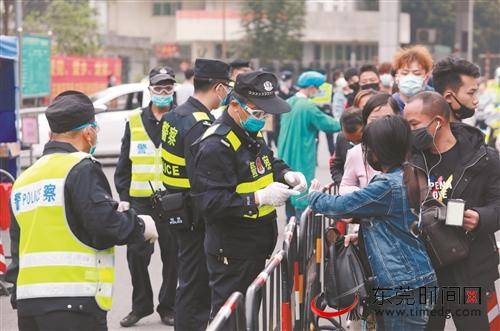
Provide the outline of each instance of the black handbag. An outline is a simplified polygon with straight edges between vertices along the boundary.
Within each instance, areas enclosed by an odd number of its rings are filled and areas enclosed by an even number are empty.
[[[370,293],[370,288],[371,278],[369,277],[370,273],[365,267],[359,255],[358,248],[351,243],[346,248],[344,245],[344,236],[339,236],[328,248],[327,260],[325,264],[325,273],[324,277],[325,291],[313,299],[311,306],[313,313],[319,317],[326,318],[330,320],[335,317],[349,313],[356,319],[360,315],[357,309],[361,304],[365,303]],[[336,312],[325,312],[326,306],[336,309]],[[331,232],[331,229],[326,230]]]
[[[442,268],[466,258],[469,254],[469,242],[466,237],[464,231],[445,224],[446,216],[446,206],[432,206],[421,209],[421,220],[419,237],[424,241],[430,258],[435,269]]]
[[[433,199],[427,199],[428,192],[427,179],[419,171],[407,163],[404,168],[404,181],[408,191],[408,197],[410,206],[416,215],[420,217],[420,224],[418,227],[418,222],[414,222],[412,232],[420,238],[424,243],[435,270],[448,266],[465,258],[469,255],[470,245],[464,231],[460,228],[456,228],[445,224],[446,216],[446,206],[437,200]]]

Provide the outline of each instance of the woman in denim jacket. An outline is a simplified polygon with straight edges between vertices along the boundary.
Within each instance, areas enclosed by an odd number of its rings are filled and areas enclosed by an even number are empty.
[[[423,243],[411,233],[411,227],[416,218],[410,209],[406,189],[403,183],[403,173],[402,166],[410,146],[411,132],[408,123],[398,115],[382,118],[370,124],[365,128],[362,141],[367,162],[382,174],[375,176],[366,188],[343,196],[333,196],[319,192],[321,186],[317,180],[312,181],[309,197],[309,204],[314,211],[338,218],[370,218],[361,223],[361,235],[374,278],[373,289],[375,296],[378,300],[377,313],[377,330],[424,330],[428,320],[428,315],[437,297],[436,276]],[[346,243],[357,240],[357,234],[346,236]]]

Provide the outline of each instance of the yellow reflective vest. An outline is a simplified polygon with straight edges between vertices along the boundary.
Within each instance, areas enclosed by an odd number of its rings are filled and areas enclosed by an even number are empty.
[[[148,135],[143,124],[141,116],[142,110],[136,108],[129,117],[129,123],[131,136],[130,139],[130,148],[129,157],[132,163],[131,180],[129,195],[132,197],[150,197],[153,193],[149,181],[155,190],[159,189],[162,184],[162,172],[161,147],[156,147]]]
[[[195,111],[181,115],[175,112],[169,112],[165,117],[162,126],[162,148],[161,155],[163,163],[163,174],[162,178],[164,186],[168,189],[179,190],[186,190],[191,188],[187,173],[186,162],[186,157],[184,149],[184,136],[195,125],[201,121],[210,125],[211,119],[208,114],[202,111]]]
[[[102,310],[110,310],[112,305],[112,291],[114,280],[114,249],[98,250],[84,244],[71,232],[66,218],[64,194],[65,181],[71,169],[85,158],[91,157],[89,154],[77,152],[68,154],[62,153],[45,155],[19,177],[14,184],[11,195],[11,205],[20,229],[19,256],[19,270],[16,293],[18,299],[61,297],[94,297]]]
[[[333,89],[332,84],[325,82],[320,86],[318,91],[314,98],[312,100],[315,104],[321,106],[329,104],[333,103],[332,102]]]
[[[205,131],[200,141],[202,141],[212,135],[217,135],[222,137],[224,142],[227,142],[235,154],[235,157],[238,161],[249,165],[251,170],[251,177],[243,178],[241,182],[237,184],[235,191],[239,194],[250,194],[266,187],[274,182],[273,168],[268,155],[264,155],[257,157],[257,159],[250,157],[250,153],[242,143],[234,131],[232,131],[226,124],[214,124]],[[276,209],[272,206],[266,205],[258,206],[258,214],[251,214],[243,215],[244,218],[255,220],[273,213]],[[259,131],[256,136],[263,141],[263,134]]]

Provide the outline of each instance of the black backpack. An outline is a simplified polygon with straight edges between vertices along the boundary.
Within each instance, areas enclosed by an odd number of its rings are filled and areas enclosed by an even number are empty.
[[[311,305],[312,312],[317,316],[316,323],[316,328],[321,329],[318,325],[317,319],[322,318],[328,319],[337,329],[341,329],[340,324],[335,321],[334,318],[345,314],[349,314],[349,319],[353,320],[357,319],[367,311],[365,308],[368,302],[368,298],[370,294],[370,281],[371,283],[370,270],[366,270],[366,266],[362,261],[359,249],[351,243],[346,248],[344,245],[344,236],[337,236],[336,240],[328,245],[324,277],[325,292],[321,293],[312,300]],[[325,312],[326,307],[334,308],[337,312]],[[326,232],[337,230],[331,227]]]

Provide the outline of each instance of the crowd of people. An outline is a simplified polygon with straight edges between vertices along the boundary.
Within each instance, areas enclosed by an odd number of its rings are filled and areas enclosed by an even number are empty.
[[[233,291],[245,292],[274,250],[278,235],[276,208],[285,206],[287,219],[294,216],[299,218],[307,207],[348,224],[344,244],[355,243],[364,254],[373,277],[373,288],[386,288],[384,295],[373,295],[384,311],[401,310],[403,314],[384,314],[376,317],[378,330],[443,330],[448,313],[459,330],[489,330],[486,302],[494,293],[499,261],[495,235],[500,223],[500,163],[498,151],[486,144],[483,131],[465,122],[477,113],[480,70],[474,63],[451,57],[435,63],[425,47],[415,46],[397,51],[392,64],[366,65],[345,70],[331,84],[323,73],[307,69],[296,78],[287,70],[278,77],[264,70],[253,70],[249,61],[238,60],[228,64],[219,60],[197,59],[193,68],[185,72],[186,81],[178,87],[174,71],[168,67],[153,68],[149,75],[150,105],[134,111],[127,122],[114,178],[120,202],[114,200],[99,162],[92,157],[99,129],[91,99],[78,91],[67,91],[56,97],[45,112],[52,134],[41,158],[15,181],[12,192],[12,260],[6,279],[15,284],[11,302],[17,310],[19,330],[107,329],[106,313],[111,307],[114,276],[113,246],[127,244],[127,259],[133,286],[131,311],[119,324],[128,328],[155,311],[148,268],[156,239],[160,245],[163,281],[156,310],[165,325],[174,325],[177,330],[204,330]],[[425,198],[417,203],[421,213],[431,202],[442,206],[462,200],[464,207],[454,231],[467,245],[467,255],[444,267],[437,265],[419,232],[421,218],[410,200],[406,178],[408,168],[425,179]],[[339,187],[339,196],[321,193],[322,186],[315,178],[318,155],[318,136],[322,130],[327,136],[332,181]],[[416,305],[402,299],[418,297],[422,288],[480,289],[475,303],[443,300],[443,292],[433,301],[429,290]],[[464,310],[478,309],[481,314],[465,315]],[[446,314],[431,313],[445,309]]]
[[[314,211],[330,215],[350,223],[346,241],[360,242],[367,256],[376,288],[397,289],[406,288],[405,293],[383,293],[394,301],[381,303],[383,310],[400,310],[404,318],[384,314],[377,318],[377,329],[386,330],[443,329],[447,318],[452,317],[457,330],[489,330],[486,302],[496,295],[494,283],[498,276],[498,252],[495,235],[500,223],[500,167],[498,150],[486,145],[484,133],[474,126],[462,122],[476,115],[479,102],[480,71],[476,65],[463,59],[450,57],[435,63],[427,50],[419,45],[398,51],[390,68],[391,77],[383,78],[375,66],[365,65],[360,68],[347,70],[336,93],[345,94],[337,99],[345,99],[344,108],[339,111],[342,133],[337,136],[335,151],[331,158],[330,167],[333,182],[338,185],[340,195],[332,196],[319,192],[322,186],[316,181],[312,183],[309,196],[309,204]],[[411,207],[405,175],[408,167],[415,169],[425,178],[425,197],[421,202],[420,212],[426,204],[437,203],[446,206],[450,200],[460,199],[465,204],[459,227],[454,228],[457,236],[463,237],[468,249],[467,255],[445,266],[432,261],[432,254],[415,232],[414,225],[422,221]],[[429,301],[409,305],[402,297],[415,297],[422,287],[431,288],[436,286],[442,288],[439,296],[429,306]],[[466,300],[446,300],[446,289],[462,290],[480,287],[474,306]],[[474,308],[481,312],[473,316],[469,314]],[[425,314],[414,312],[419,309],[429,311]],[[397,300],[404,303],[398,307],[393,304]]]

